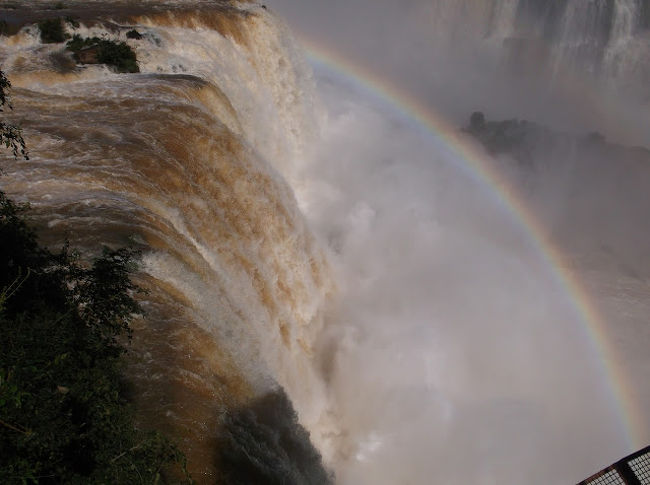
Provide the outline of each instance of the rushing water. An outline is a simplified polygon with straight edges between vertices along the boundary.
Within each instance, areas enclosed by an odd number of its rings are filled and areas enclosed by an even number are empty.
[[[557,1],[535,0],[438,0],[431,3],[430,12],[435,31],[446,43],[444,50],[448,51],[448,44],[456,46],[466,43],[477,45],[491,45],[501,49],[506,46],[505,55],[517,54],[517,50],[525,49],[528,55],[544,56],[549,65],[576,68],[604,77],[613,82],[626,83],[635,78],[636,82],[641,82],[648,77],[643,62],[650,52],[650,46],[643,32],[647,29],[646,8],[641,0],[563,0]]]
[[[186,442],[192,468],[209,473],[212,450],[204,444],[215,434],[217,416],[227,407],[266,390],[276,380],[291,394],[305,423],[318,421],[323,388],[314,376],[313,343],[322,325],[322,302],[333,288],[327,263],[299,211],[287,178],[314,126],[309,73],[294,56],[296,49],[286,32],[259,7],[213,7],[199,11],[179,10],[135,14],[116,11],[117,20],[91,26],[87,21],[76,31],[84,36],[107,35],[124,39],[127,31],[135,26],[145,38],[130,42],[137,52],[141,75],[116,74],[100,65],[69,68],[60,45],[42,45],[33,26],[2,42],[2,65],[13,84],[14,116],[29,145],[30,161],[6,161],[2,188],[15,197],[32,203],[32,214],[47,243],[61,244],[65,237],[82,252],[97,252],[102,244],[117,245],[134,244],[145,249],[139,281],[149,292],[144,301],[147,317],[137,324],[131,373],[136,384],[143,414],[155,423],[175,427]]]
[[[81,21],[76,33],[122,39],[134,27],[144,38],[127,41],[137,52],[141,74],[117,74],[100,65],[75,66],[60,45],[42,45],[34,25],[22,25],[24,19],[60,15],[33,2],[23,10],[6,10],[9,21],[21,31],[0,43],[0,61],[13,84],[11,119],[23,127],[31,160],[5,160],[2,189],[18,200],[31,202],[31,216],[46,244],[59,245],[66,239],[88,257],[102,245],[135,245],[144,251],[138,282],[149,291],[142,299],[147,315],[136,323],[129,372],[142,420],[167,430],[182,443],[196,478],[209,484],[214,479],[214,439],[220,415],[279,384],[286,389],[311,437],[344,484],[441,483],[547,483],[581,477],[612,454],[627,450],[590,348],[586,348],[575,313],[527,238],[479,184],[460,175],[447,147],[425,136],[392,110],[382,111],[336,76],[319,72],[321,93],[329,106],[329,119],[315,97],[315,82],[289,32],[266,8],[250,2],[137,2],[65,2]],[[636,61],[648,52],[637,34],[642,17],[639,1],[543,1],[439,0],[430,4],[442,51],[465,41],[510,55],[546,38],[550,47],[540,50],[551,66],[567,63],[634,81]],[[644,311],[647,282],[644,269],[612,281],[598,272],[588,279],[596,292],[611,295],[605,314],[621,324],[623,339],[638,352],[649,333],[634,330]],[[573,194],[582,181],[572,173],[590,167],[538,175],[551,186],[566,183]],[[590,200],[578,198],[581,220],[589,221]]]

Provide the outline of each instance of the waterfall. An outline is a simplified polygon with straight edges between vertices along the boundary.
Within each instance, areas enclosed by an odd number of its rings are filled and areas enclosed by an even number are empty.
[[[213,474],[210,445],[219,415],[225,410],[278,384],[286,389],[303,423],[318,442],[317,426],[327,408],[323,385],[318,373],[314,347],[323,323],[324,304],[333,287],[325,255],[306,224],[289,183],[317,128],[310,72],[285,27],[257,4],[220,2],[191,9],[172,4],[163,10],[114,6],[97,20],[92,5],[79,4],[80,27],[66,26],[70,33],[126,40],[137,53],[141,74],[116,74],[103,65],[74,66],[62,44],[40,44],[36,26],[27,25],[0,45],[1,66],[13,83],[13,120],[22,127],[30,150],[30,161],[5,160],[2,187],[10,196],[31,203],[33,220],[46,242],[58,247],[66,239],[85,256],[100,250],[103,243],[114,247],[132,243],[144,251],[138,283],[149,291],[142,301],[148,316],[136,323],[130,375],[138,390],[136,398],[145,420],[170,430],[182,443],[197,476]],[[135,28],[143,38],[127,41],[126,33]]]
[[[639,46],[635,38],[635,35],[637,31],[641,5],[637,0],[616,0],[614,3],[614,9],[610,39],[604,54],[603,67],[606,74],[609,79],[625,78],[630,76],[630,71],[642,56],[643,45]]]
[[[67,33],[126,41],[137,53],[140,74],[118,74],[102,64],[76,65],[62,44],[42,44],[33,18],[59,16],[41,0],[8,12],[8,24],[18,32],[0,39],[0,65],[12,82],[13,111],[6,118],[23,128],[31,160],[2,159],[1,189],[11,197],[31,204],[30,217],[42,240],[56,249],[67,240],[89,261],[102,247],[131,245],[143,250],[137,283],[148,292],[139,298],[147,314],[134,322],[134,338],[127,368],[141,422],[167,431],[185,451],[195,480],[215,483],[215,433],[221,417],[282,385],[328,465],[335,467],[343,484],[419,483],[544,483],[546,472],[565,478],[587,461],[570,453],[589,442],[598,454],[620,446],[604,395],[574,327],[574,312],[529,236],[513,225],[500,199],[478,173],[477,180],[458,173],[474,169],[422,123],[392,106],[377,108],[336,72],[323,83],[337,101],[326,126],[311,71],[286,27],[261,4],[231,0],[119,0],[114,2],[67,0],[65,13],[79,19],[78,27],[66,22]],[[650,77],[650,44],[639,0],[432,0],[416,12],[432,35],[433,72],[448,67],[452,80],[499,101],[490,89],[520,79],[506,70],[540,75],[539,85],[569,70],[575,78],[611,85],[644,85]],[[557,178],[578,191],[583,181],[566,165]],[[594,213],[594,203],[585,197],[585,212]],[[559,464],[557,470],[542,469],[549,463]],[[134,29],[142,38],[126,37]]]
[[[559,0],[555,1],[535,0],[435,0],[429,8],[431,27],[437,40],[434,50],[457,55],[470,52],[470,62],[481,62],[484,57],[500,58],[534,71],[536,76],[570,71],[605,84],[615,89],[624,86],[632,86],[642,91],[650,76],[650,70],[646,67],[650,56],[650,41],[642,21],[642,2],[638,0]]]

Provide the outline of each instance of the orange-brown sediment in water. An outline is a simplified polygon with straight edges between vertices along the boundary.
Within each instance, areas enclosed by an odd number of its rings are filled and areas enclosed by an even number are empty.
[[[260,384],[255,367],[281,380],[274,372],[283,369],[297,373],[288,380],[299,383],[310,364],[310,342],[319,324],[319,312],[312,309],[312,297],[328,292],[327,264],[297,209],[290,187],[245,138],[239,106],[219,86],[191,74],[147,73],[132,76],[96,75],[86,69],[63,72],[45,50],[38,68],[30,67],[31,57],[42,52],[27,50],[15,59],[8,72],[14,86],[12,120],[21,125],[30,149],[30,161],[6,161],[2,189],[15,198],[32,202],[31,217],[45,243],[56,246],[67,239],[87,257],[98,252],[102,244],[117,246],[134,244],[143,250],[143,265],[136,281],[149,292],[141,297],[146,314],[135,322],[128,369],[140,420],[148,426],[160,428],[178,440],[188,459],[189,467],[198,483],[215,483],[215,435],[220,414],[254,396]],[[250,42],[244,24],[252,14],[223,3],[207,10],[118,8],[110,18],[165,27],[214,30],[246,49]],[[80,5],[78,10],[91,19],[90,11]],[[98,12],[108,12],[109,6],[100,6]],[[4,56],[15,47],[5,45]]]

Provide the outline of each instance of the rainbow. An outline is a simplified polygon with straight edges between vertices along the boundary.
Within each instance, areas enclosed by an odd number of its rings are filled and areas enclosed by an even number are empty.
[[[597,357],[597,363],[607,385],[612,407],[618,417],[627,449],[621,451],[629,453],[645,445],[645,418],[635,398],[633,388],[611,344],[605,323],[581,283],[572,272],[560,250],[553,243],[544,228],[524,203],[523,197],[501,176],[480,147],[439,115],[408,93],[382,79],[369,70],[347,60],[332,49],[327,48],[321,43],[316,44],[300,35],[299,40],[306,51],[308,58],[314,65],[336,73],[393,108],[406,119],[410,120],[427,133],[442,141],[450,152],[463,161],[463,170],[482,186],[486,186],[496,195],[497,201],[504,211],[519,224],[528,235],[530,241],[551,272],[553,278],[570,301],[581,323],[581,330]]]

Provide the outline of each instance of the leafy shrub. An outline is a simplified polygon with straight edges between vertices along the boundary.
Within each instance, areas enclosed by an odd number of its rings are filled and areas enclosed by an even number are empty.
[[[0,483],[75,483],[94,484],[117,483],[157,483],[165,479],[162,469],[174,463],[184,466],[184,457],[175,446],[159,434],[138,429],[124,397],[124,385],[121,379],[121,356],[125,351],[121,341],[130,334],[129,321],[141,310],[132,295],[139,290],[129,279],[137,252],[129,249],[105,250],[90,267],[83,266],[67,246],[56,254],[39,246],[35,235],[21,216],[26,207],[15,204],[0,191],[0,349]]]
[[[332,483],[332,479],[323,467],[320,454],[313,446],[308,433],[298,422],[296,414],[285,392],[281,388],[257,399],[247,406],[225,416],[219,438],[218,465],[223,474],[225,484],[234,485],[264,484],[269,485],[327,485]]]
[[[0,119],[0,145],[4,145],[6,148],[11,149],[13,156],[17,158],[19,154],[26,159],[28,158],[25,142],[20,128],[4,121]],[[6,77],[4,72],[0,71],[0,113],[4,112],[5,107],[12,109],[9,97],[8,91],[11,86],[10,82]]]
[[[47,19],[38,23],[41,41],[44,43],[62,43],[68,38],[65,32],[63,24],[60,18],[56,18],[52,19]]]
[[[135,52],[124,42],[117,42],[96,37],[88,38],[83,38],[76,33],[71,40],[67,42],[67,48],[73,52],[76,60],[79,61],[79,55],[82,49],[93,47],[97,48],[97,62],[109,65],[115,67],[118,72],[127,72],[134,73],[139,71]]]

